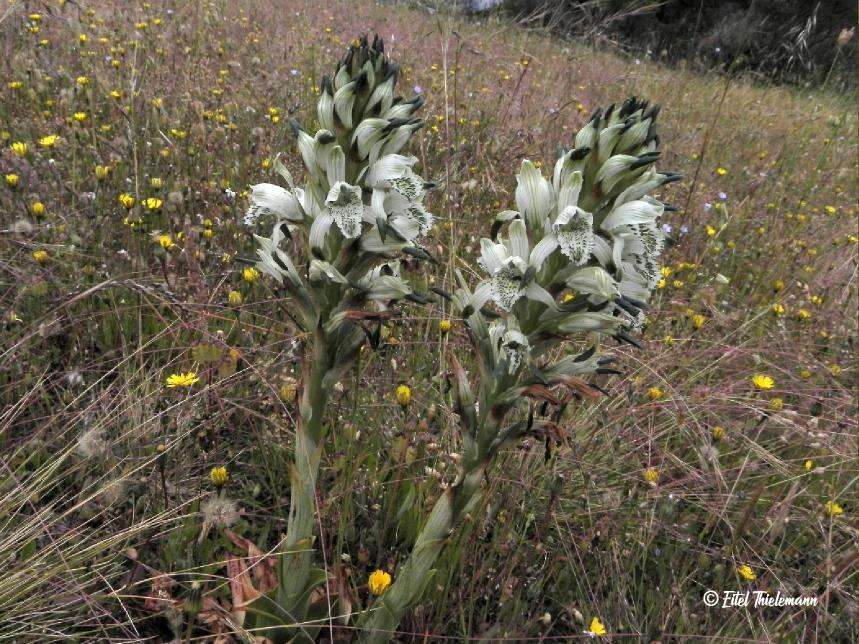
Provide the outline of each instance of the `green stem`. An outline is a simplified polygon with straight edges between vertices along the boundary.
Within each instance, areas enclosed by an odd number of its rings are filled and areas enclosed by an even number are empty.
[[[380,644],[391,640],[405,611],[418,601],[434,573],[433,568],[455,528],[460,525],[465,515],[480,500],[482,480],[488,463],[484,458],[468,464],[462,478],[438,499],[406,562],[400,570],[394,582],[377,601],[375,606],[360,623],[361,641],[367,644]]]
[[[328,369],[328,349],[323,332],[318,332],[314,338],[311,360],[304,367],[304,385],[299,406],[299,421],[295,434],[295,451],[290,473],[291,485],[291,497],[284,553],[281,558],[281,571],[277,602],[295,622],[303,621],[306,613],[312,558],[313,537],[315,530],[315,489],[325,431],[324,424],[324,413],[328,397],[323,381]]]

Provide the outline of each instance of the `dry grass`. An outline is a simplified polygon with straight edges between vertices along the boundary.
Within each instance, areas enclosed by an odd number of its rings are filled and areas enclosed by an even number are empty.
[[[14,3],[0,23],[2,174],[18,174],[18,186],[0,186],[0,300],[5,336],[0,355],[0,562],[0,638],[21,640],[205,638],[234,631],[225,559],[245,555],[219,524],[204,528],[200,504],[212,495],[208,469],[224,463],[232,475],[225,492],[240,510],[230,529],[267,551],[278,548],[288,508],[288,447],[296,410],[281,386],[296,372],[295,337],[269,282],[243,282],[239,258],[252,256],[252,242],[238,225],[246,186],[263,178],[263,162],[282,150],[292,171],[300,169],[286,121],[290,114],[311,125],[315,83],[356,33],[379,32],[402,67],[401,92],[422,89],[428,125],[413,148],[426,175],[444,182],[430,205],[441,220],[432,248],[445,261],[413,277],[448,285],[452,265],[470,269],[494,213],[512,204],[513,174],[523,156],[548,163],[595,108],[635,94],[661,104],[662,167],[687,175],[664,196],[680,209],[667,217],[679,244],[670,252],[671,273],[655,299],[642,351],[618,350],[626,374],[601,383],[611,394],[568,415],[566,443],[550,451],[535,442],[509,453],[492,476],[488,503],[448,549],[433,593],[403,626],[402,640],[442,637],[517,641],[576,635],[598,614],[611,634],[650,641],[671,635],[784,640],[848,641],[856,636],[856,175],[856,99],[697,75],[597,53],[498,21],[468,22],[388,4],[308,1],[275,11],[270,1],[178,3],[171,14],[159,3],[51,3],[31,34],[24,3]],[[322,552],[332,583],[358,612],[367,600],[366,577],[376,566],[394,571],[442,481],[454,478],[457,441],[443,378],[449,352],[466,352],[461,328],[443,336],[436,323],[447,314],[436,306],[414,307],[392,328],[384,351],[364,357],[333,402],[334,441],[326,455],[319,502]],[[819,597],[816,609],[705,608],[701,595],[709,589],[763,589]],[[166,375],[195,368],[204,379],[190,392],[165,389]],[[408,415],[397,412],[392,390],[407,381],[416,395]],[[326,625],[326,636],[348,640],[352,630],[338,620]],[[772,391],[755,391],[750,378],[760,372],[775,378]],[[170,235],[178,246],[166,251],[151,238],[154,230]],[[53,149],[37,143],[49,133],[63,137]],[[830,517],[823,504],[834,499],[845,513]],[[226,305],[231,288],[243,293],[241,306]],[[164,201],[158,212],[142,207],[147,196]],[[740,564],[752,566],[756,581],[739,578]],[[137,200],[128,212],[117,201],[122,192]],[[16,140],[29,144],[23,158],[10,149]],[[653,486],[643,478],[648,467],[659,473]],[[107,178],[96,178],[96,165],[111,166]]]

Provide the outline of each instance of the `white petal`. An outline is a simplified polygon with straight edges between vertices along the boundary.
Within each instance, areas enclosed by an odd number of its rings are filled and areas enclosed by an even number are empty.
[[[417,161],[417,157],[395,154],[391,154],[382,157],[375,162],[370,168],[366,176],[365,182],[368,187],[378,187],[387,186],[386,182],[390,180],[403,177],[410,173],[412,168]]]
[[[497,244],[484,237],[481,241],[481,256],[478,260],[478,264],[491,276],[499,271],[504,260],[508,257],[507,248],[502,244]]]
[[[255,223],[259,216],[266,214],[273,214],[278,217],[294,221],[301,221],[303,217],[302,212],[298,199],[288,190],[274,184],[264,183],[251,186],[251,201],[250,206],[245,216],[245,224]]]
[[[326,237],[331,226],[334,222],[334,215],[327,211],[322,213],[313,221],[308,236],[308,241],[311,248],[318,249],[324,249]]]
[[[599,267],[586,267],[575,272],[566,282],[567,286],[577,291],[582,293],[599,295],[606,300],[613,300],[618,294],[618,288],[616,283],[612,277],[603,269]]]
[[[509,225],[509,250],[511,255],[517,256],[526,260],[529,258],[529,243],[524,220],[516,219]]]
[[[593,248],[593,233],[592,229],[593,221],[592,215],[575,206],[569,206],[559,214],[553,226],[553,231],[558,241],[562,253],[566,256],[576,265],[581,265],[588,261]]]
[[[602,222],[601,227],[605,231],[609,232],[621,226],[629,225],[653,223],[664,212],[664,206],[652,199],[631,201],[618,206],[611,211]]]
[[[336,91],[333,98],[335,111],[340,120],[347,129],[351,129],[353,125],[352,113],[355,97],[355,81],[351,81]]]
[[[326,200],[326,206],[344,237],[348,239],[359,237],[361,232],[361,224],[364,208],[360,187],[350,185],[342,181],[338,181],[330,190]]]
[[[517,208],[522,214],[528,224],[529,228],[533,228],[535,232],[543,230],[544,222],[552,208],[554,198],[551,184],[544,178],[539,170],[528,160],[523,160],[517,179],[517,185],[515,196]]]
[[[529,264],[539,270],[551,254],[558,248],[559,244],[558,240],[553,236],[549,235],[544,237],[531,251],[529,259]]]
[[[524,294],[528,299],[542,303],[551,309],[556,309],[556,303],[551,294],[535,282],[532,281],[525,290]]]

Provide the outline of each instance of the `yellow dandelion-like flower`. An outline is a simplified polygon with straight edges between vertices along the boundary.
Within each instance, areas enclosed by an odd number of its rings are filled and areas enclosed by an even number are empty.
[[[444,319],[439,321],[439,330],[444,334],[448,333],[452,327],[452,322],[448,319]]]
[[[96,165],[94,171],[95,175],[98,180],[103,180],[107,178],[110,171],[110,167],[105,165]]]
[[[718,167],[717,166],[716,171],[717,176],[722,177],[726,176],[728,174],[728,170],[726,168],[722,167]]]
[[[5,174],[5,180],[8,186],[12,188],[17,187],[19,184],[20,179],[18,175],[13,173]]]
[[[260,276],[260,272],[254,267],[246,267],[242,272],[242,276],[243,280],[249,283],[252,283],[258,280]]]
[[[833,501],[829,501],[824,504],[824,508],[827,515],[834,518],[835,517],[843,514],[844,512],[843,508],[837,503]]]
[[[659,473],[657,469],[651,467],[646,469],[644,473],[644,478],[649,484],[654,485],[658,482],[659,477]]]
[[[123,193],[118,196],[118,201],[120,205],[127,209],[131,209],[135,204],[135,200],[133,196],[127,193]]]
[[[784,406],[784,402],[782,398],[778,397],[773,397],[769,402],[769,408],[774,411],[781,411]]]
[[[239,291],[235,290],[230,290],[227,296],[227,299],[230,306],[240,306],[243,301],[243,296]]]
[[[705,323],[707,319],[704,315],[698,314],[694,314],[691,318],[693,325],[695,329],[700,329]]]
[[[172,249],[175,245],[170,235],[164,234],[158,237],[157,240],[160,246],[165,249]]]
[[[785,307],[780,303],[776,303],[771,306],[771,310],[775,316],[779,316],[784,315],[785,311]]]
[[[212,467],[210,474],[210,479],[213,485],[218,488],[223,487],[227,483],[229,476],[227,468],[223,466]]]
[[[43,203],[39,201],[35,201],[30,207],[30,210],[32,214],[36,216],[40,216],[45,213],[46,209]]]
[[[404,384],[400,384],[396,389],[395,394],[397,402],[403,407],[407,407],[411,402],[412,398],[412,394],[411,390],[409,386]]]
[[[774,379],[770,376],[766,374],[755,374],[752,378],[752,382],[756,389],[761,390],[769,390],[773,388],[775,384]]]
[[[714,440],[723,440],[726,435],[726,431],[724,427],[720,426],[715,426],[712,431],[712,436]]]
[[[33,259],[38,263],[42,264],[48,261],[50,255],[44,250],[40,249],[33,252],[32,255]]]
[[[11,151],[17,156],[22,157],[27,153],[28,147],[27,143],[19,141],[17,142],[13,142],[10,147]]]
[[[152,211],[158,211],[162,206],[162,200],[154,197],[151,197],[144,199],[143,203],[146,207],[148,209]]]
[[[60,137],[57,135],[51,134],[53,135],[47,135],[39,139],[39,143],[41,147],[47,148],[51,148],[55,147],[58,142]]]
[[[756,574],[750,566],[746,564],[742,564],[737,567],[737,572],[744,580],[749,581],[754,581],[756,578]]]
[[[652,400],[659,400],[664,396],[664,392],[658,387],[650,387],[647,392],[648,397]]]
[[[172,374],[166,379],[166,386],[169,388],[181,388],[190,387],[197,383],[200,379],[196,373],[190,370],[189,372]]]
[[[159,177],[152,177],[150,180],[150,186],[154,189],[161,189],[163,185],[163,179]]]
[[[598,617],[593,617],[586,633],[593,637],[600,637],[606,635],[607,631],[604,625]]]
[[[380,569],[377,569],[368,576],[368,587],[371,593],[377,596],[383,594],[391,584],[392,579],[390,574]]]

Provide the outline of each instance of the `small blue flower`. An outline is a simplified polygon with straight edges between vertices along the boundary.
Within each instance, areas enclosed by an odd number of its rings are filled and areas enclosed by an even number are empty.
[[[664,223],[663,225],[662,223],[662,229],[665,234],[670,234],[672,230],[672,226],[668,223]]]
[[[414,90],[415,94],[421,94],[422,92],[423,91],[421,86],[420,85],[416,85],[413,88],[413,92]]]
[[[726,193],[722,192],[719,192],[717,195],[719,199],[723,201],[727,200],[728,197]]]

